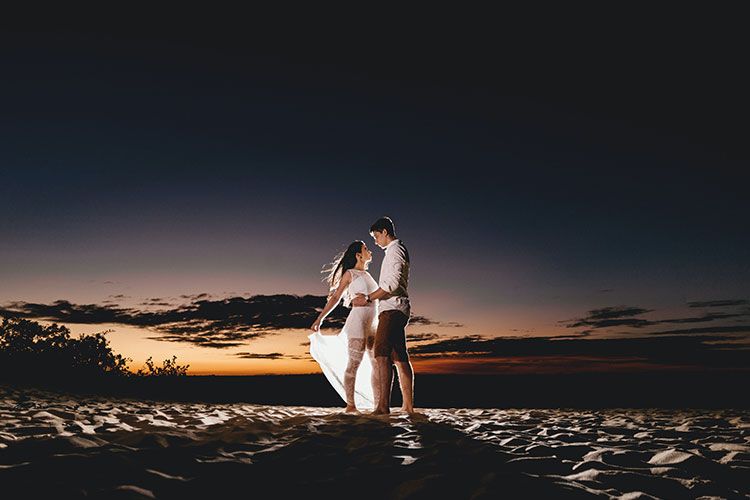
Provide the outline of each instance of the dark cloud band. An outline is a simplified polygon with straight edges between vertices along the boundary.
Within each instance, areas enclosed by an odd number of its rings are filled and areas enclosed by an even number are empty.
[[[595,330],[625,327],[643,329],[657,325],[670,324],[679,324],[702,323],[731,319],[750,318],[750,311],[744,310],[738,310],[734,312],[711,312],[698,316],[692,316],[680,318],[656,319],[650,319],[635,317],[655,311],[638,307],[615,306],[599,309],[590,310],[586,316],[577,319],[561,321],[567,328],[585,328],[584,332],[589,333]],[[725,301],[697,302],[689,303],[689,307],[742,306],[746,301],[741,300]]]
[[[713,334],[690,336],[677,335],[653,337],[605,339],[541,337],[532,338],[516,337],[499,337],[491,338],[475,335],[449,338],[429,343],[421,343],[410,348],[410,353],[417,359],[443,358],[449,356],[487,358],[555,358],[566,357],[573,359],[584,357],[592,359],[607,359],[628,358],[664,366],[689,364],[702,367],[747,369],[750,365],[750,343],[740,337],[719,334],[725,330],[719,326]],[[737,326],[732,332],[750,332],[750,325]]]
[[[188,304],[156,311],[126,308],[105,304],[74,304],[64,300],[59,300],[50,304],[15,302],[0,308],[0,316],[41,319],[66,323],[93,324],[113,323],[136,326],[150,329],[160,334],[151,338],[158,340],[190,343],[204,347],[217,348],[235,347],[255,338],[274,334],[278,330],[307,328],[316,318],[326,301],[325,296],[269,295],[259,295],[248,297],[234,297],[217,300],[205,300],[205,294],[199,294]],[[338,307],[327,317],[326,326],[333,328],[342,328],[348,312],[344,307]]]

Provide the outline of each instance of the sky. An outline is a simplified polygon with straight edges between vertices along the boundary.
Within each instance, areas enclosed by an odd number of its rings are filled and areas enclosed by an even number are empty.
[[[377,278],[382,255],[368,236],[369,225],[382,215],[391,216],[411,255],[410,293],[414,317],[407,331],[415,369],[424,373],[538,373],[608,370],[748,369],[750,277],[747,124],[750,105],[742,63],[746,34],[721,20],[699,15],[689,19],[654,14],[647,19],[561,26],[551,16],[517,26],[414,20],[319,24],[291,21],[283,26],[195,18],[183,23],[154,16],[145,21],[3,23],[0,134],[0,315],[67,324],[74,334],[105,330],[115,351],[132,358],[135,370],[150,356],[158,360],[176,356],[196,374],[313,373],[318,369],[307,353],[307,329],[326,300],[320,270],[353,240],[362,239],[376,251],[369,271]],[[347,312],[341,307],[325,326],[332,335],[340,328]]]

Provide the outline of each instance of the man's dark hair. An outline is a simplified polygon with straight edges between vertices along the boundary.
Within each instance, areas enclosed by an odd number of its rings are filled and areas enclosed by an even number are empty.
[[[370,228],[371,233],[376,231],[380,232],[386,230],[390,236],[395,238],[395,228],[392,220],[389,217],[385,216],[379,219],[372,224]]]

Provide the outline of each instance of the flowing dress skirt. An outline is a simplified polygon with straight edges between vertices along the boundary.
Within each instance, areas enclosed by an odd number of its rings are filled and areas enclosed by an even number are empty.
[[[349,358],[348,338],[345,329],[335,335],[322,335],[319,331],[309,335],[310,343],[310,354],[319,364],[325,376],[344,401],[346,402],[346,396],[344,386],[344,377]],[[374,409],[374,397],[371,383],[372,367],[370,358],[365,351],[356,376],[354,400],[358,409]]]

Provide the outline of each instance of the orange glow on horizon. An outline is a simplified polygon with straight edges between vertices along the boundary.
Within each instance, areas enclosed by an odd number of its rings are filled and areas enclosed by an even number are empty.
[[[416,355],[411,358],[416,375],[544,375],[600,372],[605,373],[639,372],[646,371],[674,371],[705,370],[705,367],[689,365],[663,365],[647,362],[639,358],[617,358],[617,359],[575,356],[557,357],[550,356],[528,357],[466,357],[448,356],[440,358],[422,359]],[[313,375],[322,373],[317,363],[311,360],[245,360],[249,363],[239,367],[213,365],[209,363],[190,364],[188,375],[197,376],[250,376],[273,375],[277,376],[290,375]],[[130,368],[134,373],[141,365],[131,364]]]
[[[131,359],[127,368],[132,372],[145,368],[145,360],[151,356],[156,366],[162,366],[162,362],[175,356],[177,365],[189,365],[187,375],[204,376],[307,375],[321,373],[320,367],[309,355],[306,330],[292,330],[274,333],[250,341],[243,345],[219,349],[201,347],[188,343],[157,341],[159,334],[142,328],[116,324],[101,324],[93,325],[69,324],[72,335],[87,334],[109,330],[107,337],[114,352]],[[417,376],[421,374],[532,375],[585,373],[600,372],[604,373],[621,372],[695,370],[708,369],[702,366],[658,364],[639,357],[608,358],[589,356],[546,356],[490,357],[474,356],[470,354],[458,355],[447,353],[438,357],[413,355],[411,359]],[[430,326],[414,325],[408,333],[430,332]],[[445,338],[462,334],[448,329]],[[280,358],[263,358],[279,352]],[[260,356],[251,358],[242,357],[243,353]],[[43,324],[52,324],[48,320],[39,322]],[[329,334],[337,333],[331,330]]]

